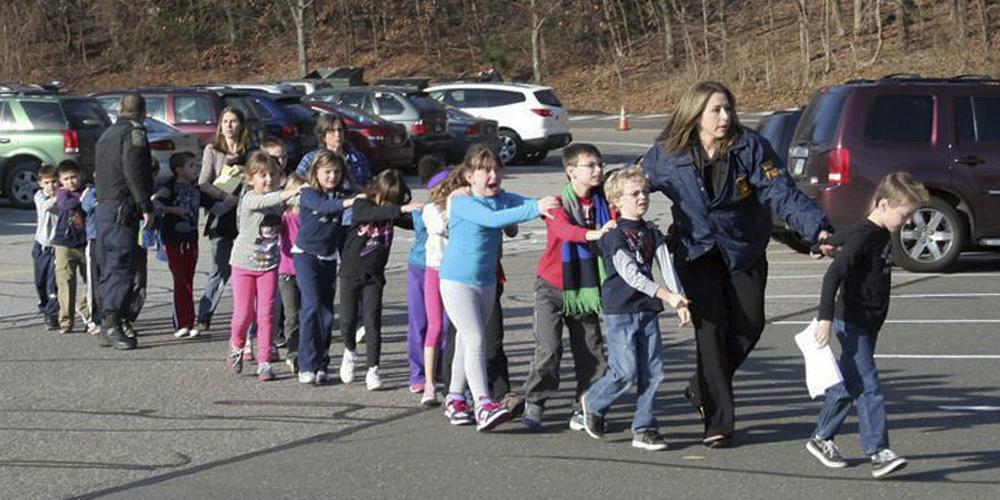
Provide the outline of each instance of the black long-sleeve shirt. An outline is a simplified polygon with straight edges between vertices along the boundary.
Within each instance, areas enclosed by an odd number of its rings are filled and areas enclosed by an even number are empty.
[[[399,205],[391,204],[378,205],[367,199],[358,198],[352,206],[352,225],[347,234],[341,257],[341,275],[357,278],[377,277],[384,280],[384,272],[392,245],[394,224],[412,230],[412,219],[410,214],[403,214]]]
[[[835,317],[863,329],[867,332],[874,333],[880,329],[887,315],[891,288],[891,275],[892,261],[889,231],[867,219],[834,234],[828,242],[841,248],[824,276],[818,316],[819,320],[831,320]]]
[[[98,202],[121,203],[131,200],[141,213],[153,213],[153,204],[150,199],[153,189],[153,175],[151,155],[144,127],[141,123],[123,118],[103,132],[96,146],[95,188]]]

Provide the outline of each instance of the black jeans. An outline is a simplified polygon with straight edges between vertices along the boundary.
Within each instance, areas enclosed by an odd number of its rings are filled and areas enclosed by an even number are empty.
[[[589,314],[577,316],[567,316],[563,314],[563,292],[539,277],[536,281],[534,292],[534,311],[533,332],[535,340],[534,356],[524,386],[524,396],[529,403],[541,405],[558,390],[560,379],[560,363],[563,353],[562,336],[564,323],[568,330],[570,347],[573,354],[576,389],[574,401],[578,403],[580,395],[605,373],[606,367],[604,347],[598,314]]]
[[[361,311],[362,323],[365,328],[366,358],[366,367],[371,368],[379,365],[381,352],[382,303],[383,291],[385,284],[385,278],[378,276],[355,277],[342,274],[340,284],[340,326],[346,348],[352,351],[356,351],[356,332],[358,320],[359,298],[361,303]]]
[[[735,426],[735,408],[732,383],[735,372],[746,359],[759,340],[765,324],[764,299],[768,268],[766,257],[762,256],[759,262],[746,271],[730,272],[720,254],[714,252],[683,265],[679,274],[687,296],[691,300],[697,350],[697,367],[689,385],[693,405],[704,407],[706,436],[731,435]]]
[[[503,292],[503,284],[497,283],[495,304],[491,315],[486,325],[484,344],[489,392],[498,400],[509,392],[511,387],[509,378],[508,359],[503,347],[504,331],[502,310],[500,302],[500,298]],[[442,361],[442,380],[446,388],[450,386],[451,372],[451,362],[454,357],[456,330],[454,324],[449,322]]]
[[[297,282],[296,275],[280,274],[278,282],[281,301],[284,317],[283,327],[286,338],[286,347],[289,355],[297,353],[299,338],[299,314],[301,307],[301,297]]]

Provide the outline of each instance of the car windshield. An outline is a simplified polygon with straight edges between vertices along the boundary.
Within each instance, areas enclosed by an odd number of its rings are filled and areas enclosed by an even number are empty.
[[[794,144],[809,144],[828,143],[833,140],[838,126],[846,97],[846,93],[836,92],[820,92],[813,99],[804,112],[797,127],[793,141]]]

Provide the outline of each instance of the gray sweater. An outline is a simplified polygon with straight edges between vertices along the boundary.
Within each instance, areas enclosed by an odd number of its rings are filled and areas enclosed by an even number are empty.
[[[239,232],[235,240],[229,262],[231,266],[251,271],[265,271],[277,268],[279,260],[279,241],[280,219],[284,206],[281,190],[265,194],[258,194],[247,189],[240,199],[237,210],[237,221]]]

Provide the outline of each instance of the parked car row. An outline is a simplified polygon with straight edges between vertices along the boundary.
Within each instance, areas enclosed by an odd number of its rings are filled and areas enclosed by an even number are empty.
[[[921,272],[942,271],[952,268],[963,250],[1000,248],[1000,80],[978,75],[965,75],[948,78],[926,78],[915,75],[892,75],[876,80],[857,80],[820,89],[803,110],[790,142],[774,142],[778,149],[788,150],[788,169],[800,188],[818,203],[836,227],[862,220],[873,205],[875,189],[881,178],[894,171],[906,171],[927,187],[932,197],[892,239],[895,262],[908,270]],[[780,238],[795,243],[799,238],[778,222],[775,229]]]

